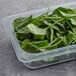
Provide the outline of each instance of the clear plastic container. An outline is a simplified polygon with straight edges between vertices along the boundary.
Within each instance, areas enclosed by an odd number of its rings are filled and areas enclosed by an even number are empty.
[[[10,40],[12,44],[18,59],[19,59],[19,61],[23,62],[25,66],[26,66],[31,69],[35,69],[46,66],[55,64],[70,60],[75,59],[76,57],[76,44],[74,45],[72,45],[56,49],[43,52],[39,53],[28,53],[22,50],[17,40],[16,36],[14,32],[13,25],[12,24],[13,20],[19,17],[27,17],[31,15],[33,15],[35,18],[35,16],[39,16],[41,14],[46,12],[48,8],[44,8],[44,9],[37,10],[29,12],[27,12],[15,15],[5,17],[2,22],[3,22],[3,24],[8,34]],[[76,8],[76,2],[72,2],[72,3],[65,4],[52,7],[51,8],[49,11],[50,14],[55,8],[56,8],[60,6],[74,8]]]

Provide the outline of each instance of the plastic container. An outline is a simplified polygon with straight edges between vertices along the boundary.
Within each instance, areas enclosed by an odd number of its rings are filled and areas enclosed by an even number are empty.
[[[19,61],[23,62],[25,66],[26,66],[31,69],[35,69],[46,66],[55,64],[70,60],[75,59],[76,59],[76,45],[72,45],[56,49],[43,52],[39,53],[33,53],[35,54],[31,53],[28,53],[22,50],[17,40],[16,36],[14,32],[12,23],[14,19],[18,18],[19,17],[27,17],[31,15],[35,16],[33,17],[38,16],[43,13],[47,11],[47,8],[45,8],[43,9],[37,10],[29,12],[27,12],[15,15],[5,17],[3,21],[3,24],[8,34],[10,40],[12,44],[18,59],[19,59]],[[72,2],[74,3],[70,3],[56,6],[50,8],[52,9],[49,10],[49,14],[50,13],[56,8],[60,6],[74,8],[76,8],[76,2]]]

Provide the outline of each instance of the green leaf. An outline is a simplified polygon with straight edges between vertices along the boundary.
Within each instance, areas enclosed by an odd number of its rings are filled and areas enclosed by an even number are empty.
[[[69,45],[76,44],[76,25],[75,27],[76,23],[76,9],[69,8],[59,7],[55,9],[52,14],[48,14],[48,12],[42,14],[42,15],[34,17],[31,16],[26,18],[25,17],[21,17],[16,19],[13,21],[14,31],[16,34],[16,38],[17,36],[18,42],[19,42],[22,49],[27,52],[32,53],[37,53],[46,51],[50,50],[55,49]]]
[[[76,25],[76,18],[70,18],[72,24],[75,25]]]
[[[21,45],[22,49],[30,53],[37,53],[41,51],[41,49],[40,49],[36,46],[31,43],[29,39],[25,39],[22,43]]]
[[[59,47],[59,45],[61,45],[62,42],[63,41],[63,38],[58,38],[57,41],[55,41],[55,43],[53,45],[50,45],[45,48],[47,50],[51,50],[56,48]],[[57,42],[57,43],[56,43]]]
[[[32,18],[32,16],[25,18],[21,17],[16,19],[13,21],[14,29],[16,31],[24,27],[31,22]]]
[[[33,34],[34,34],[34,39],[43,39],[46,33],[46,29],[39,28],[33,24],[28,24],[30,25],[27,25],[28,30]]]
[[[67,23],[69,27],[72,31],[73,33],[74,31],[73,27],[70,23],[69,20],[64,21]]]
[[[58,8],[53,11],[53,14],[55,14],[62,17],[62,13],[61,15],[60,11],[66,13],[67,14],[71,14],[75,13],[73,9],[61,7]]]
[[[47,40],[43,40],[43,41],[32,42],[32,44],[38,47],[44,47],[48,45],[49,44]]]
[[[43,35],[33,35],[33,38],[36,40],[43,40],[45,36]]]
[[[30,40],[29,39],[25,39],[22,43],[21,46],[25,51],[28,45],[29,42],[30,44]]]
[[[38,53],[44,51],[44,49],[41,49],[34,45],[30,43],[28,43],[26,49],[25,50],[30,53]]]
[[[28,31],[27,27],[22,27],[24,28],[18,29],[16,33],[24,34],[29,33],[29,29]]]
[[[73,44],[72,43],[74,39],[75,41],[76,37],[76,33],[74,33],[70,31],[69,30],[69,34],[67,36],[67,45]]]
[[[33,24],[28,24],[30,25],[27,25],[28,30],[32,33],[36,35],[45,35],[46,33],[46,29],[39,28]]]

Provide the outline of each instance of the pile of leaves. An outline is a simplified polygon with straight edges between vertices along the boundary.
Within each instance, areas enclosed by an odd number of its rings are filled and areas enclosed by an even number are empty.
[[[34,18],[33,16],[32,18],[32,14],[30,17],[24,18],[26,17],[21,17],[14,20],[13,23],[14,27],[14,31],[16,34],[18,40],[22,49],[27,52],[33,53],[37,53],[47,51],[61,47],[71,45],[76,43],[76,9],[67,8],[61,7],[59,7],[55,9],[52,13],[53,14],[48,14],[48,12],[45,13],[39,16]]]

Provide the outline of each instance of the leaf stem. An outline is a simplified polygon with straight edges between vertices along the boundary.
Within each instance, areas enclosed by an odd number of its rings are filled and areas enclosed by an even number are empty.
[[[46,28],[47,29],[51,27],[51,26],[56,24],[64,20],[64,18],[63,18],[59,20],[54,23]]]

